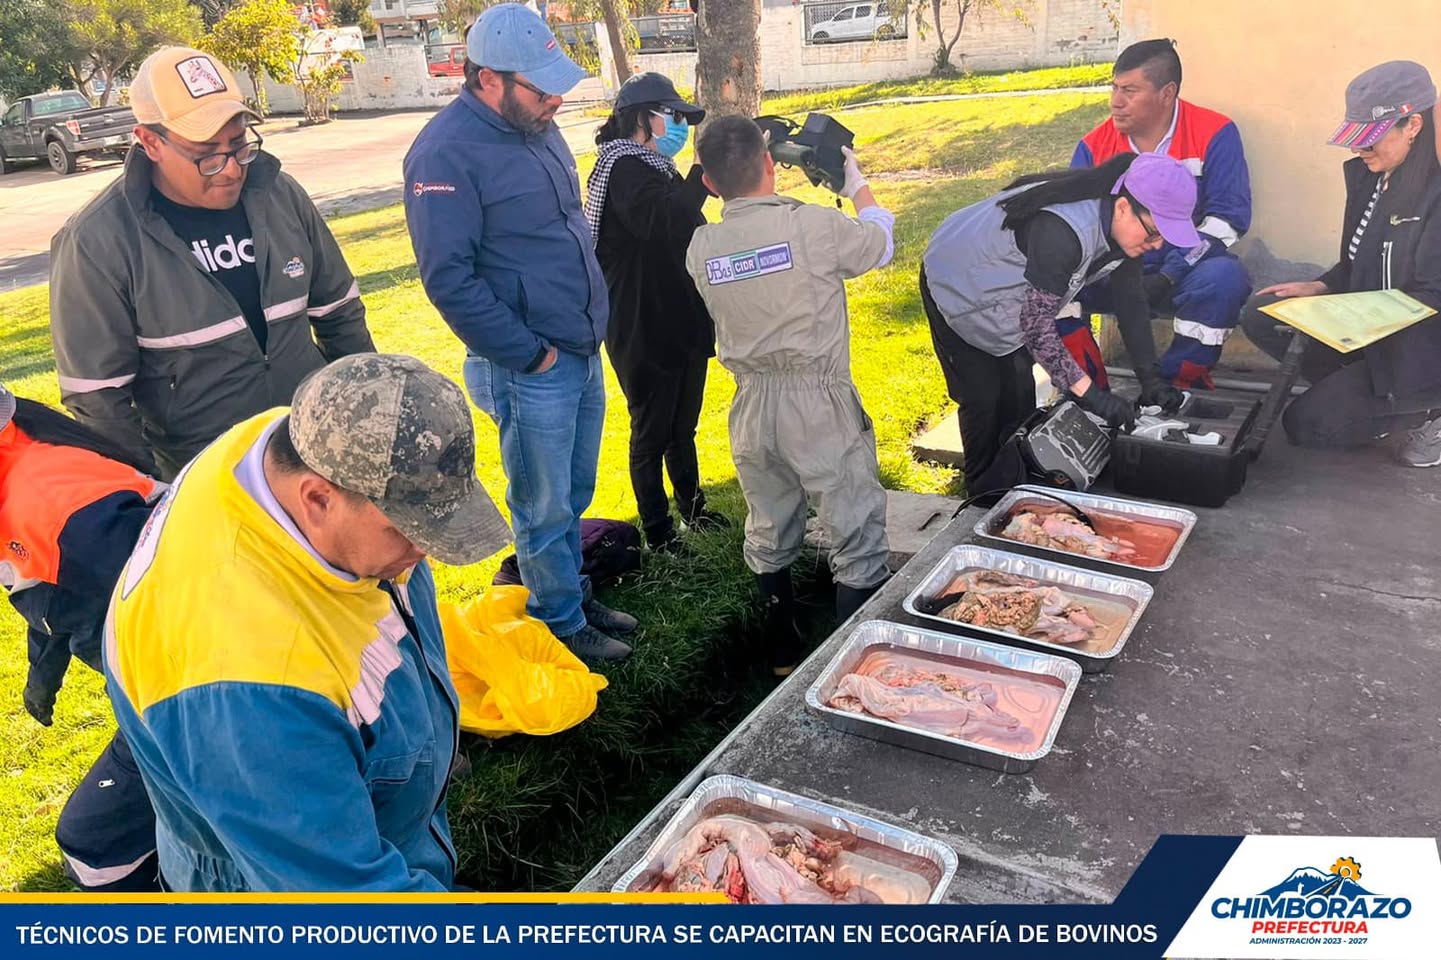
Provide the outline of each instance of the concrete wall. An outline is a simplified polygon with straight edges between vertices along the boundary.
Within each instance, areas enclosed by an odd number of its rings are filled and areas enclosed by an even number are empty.
[[[953,62],[966,69],[981,71],[1113,60],[1118,42],[1100,0],[1028,0],[1028,24],[995,10],[969,16],[962,37],[953,54]],[[763,7],[761,30],[763,83],[767,90],[789,90],[905,78],[926,74],[937,42],[931,29],[923,39],[912,14],[906,39],[813,45],[803,43],[803,8],[795,5]],[[429,78],[423,46],[399,45],[365,51],[365,61],[354,65],[354,79],[345,83],[335,103],[339,111],[441,107],[459,90],[460,78]],[[640,54],[632,59],[638,70],[662,72],[684,87],[695,88],[695,53]],[[303,101],[295,87],[264,81],[273,112],[301,113]],[[590,99],[613,94],[614,80],[588,81],[570,95],[572,99]],[[602,30],[599,37],[604,48],[607,41]]]
[[[1382,61],[1407,58],[1425,64],[1435,76],[1441,76],[1441,9],[1434,0],[1391,0],[1381,8],[1349,3],[1317,3],[1306,0],[1212,0],[1202,5],[1166,0],[1124,0],[1122,44],[1161,35],[1175,38],[1184,64],[1184,98],[1229,114],[1240,127],[1250,167],[1255,201],[1255,221],[1249,238],[1259,238],[1278,257],[1330,265],[1337,257],[1344,194],[1340,166],[1351,154],[1324,143],[1344,117],[1344,88],[1356,74]]]
[[[338,111],[438,108],[447,105],[460,90],[463,79],[459,77],[431,78],[428,74],[425,47],[407,45],[365,50],[365,61],[353,64],[354,79],[344,83],[335,103]],[[277,84],[267,78],[264,83],[272,113],[302,113],[304,106],[299,91],[292,85]],[[599,100],[605,96],[601,83],[597,78],[588,78],[580,83],[567,98],[574,100]],[[249,76],[242,78],[242,86],[249,91]]]
[[[425,49],[420,46],[396,46],[381,50],[367,48],[364,61],[353,64],[354,80],[345,82],[335,102],[339,111],[364,110],[386,110],[445,106],[460,91],[461,77],[432,78],[428,76]],[[302,99],[296,86],[276,84],[267,78],[265,85],[272,112],[299,113],[304,109]]]
[[[979,71],[1110,61],[1117,51],[1117,39],[1100,0],[1032,0],[1023,4],[1029,24],[994,10],[968,16],[962,37],[953,53],[953,63],[965,69]],[[762,8],[761,35],[763,85],[767,90],[780,91],[915,77],[929,72],[937,44],[935,31],[928,28],[924,38],[915,21],[913,4],[906,39],[812,45],[804,44],[803,7],[794,4]],[[665,73],[679,84],[694,87],[695,53],[644,54],[634,58],[639,69]],[[954,7],[947,3],[946,14],[954,19]]]

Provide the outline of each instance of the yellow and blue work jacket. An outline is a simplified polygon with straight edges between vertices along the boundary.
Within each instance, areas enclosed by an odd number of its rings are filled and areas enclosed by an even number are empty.
[[[117,586],[107,624],[104,657],[110,697],[155,806],[160,866],[168,884],[176,890],[448,890],[453,882],[454,854],[445,809],[446,782],[457,743],[457,699],[448,674],[431,573],[423,561],[400,583],[357,579],[328,565],[290,523],[256,473],[266,440],[286,411],[280,408],[257,416],[227,431],[184,470],[156,508]]]

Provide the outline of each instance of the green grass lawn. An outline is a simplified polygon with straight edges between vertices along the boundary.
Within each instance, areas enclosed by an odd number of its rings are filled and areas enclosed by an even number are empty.
[[[817,110],[834,110],[874,100],[952,95],[980,94],[1109,85],[1113,65],[1108,64],[1085,64],[1032,70],[966,74],[952,78],[926,77],[793,92],[766,98],[763,108],[768,113],[791,114]]]
[[[461,875],[469,884],[488,889],[568,887],[733,724],[763,695],[769,684],[751,630],[757,600],[740,557],[740,531],[735,529],[692,539],[694,554],[686,559],[651,558],[644,573],[611,592],[607,602],[636,613],[646,624],[630,662],[605,669],[611,680],[594,718],[557,737],[476,741],[468,747],[476,771],[451,792],[451,820],[462,856]],[[1069,93],[846,110],[839,116],[857,135],[858,152],[879,200],[897,214],[895,261],[849,285],[854,376],[877,430],[883,481],[889,488],[928,492],[957,491],[956,472],[915,463],[908,454],[909,440],[947,401],[916,290],[918,262],[933,228],[951,211],[993,192],[1021,173],[1063,165],[1079,137],[1106,115],[1103,96]],[[34,723],[19,704],[26,662],[22,622],[6,604],[0,611],[0,889],[64,889],[52,833],[59,808],[111,733],[112,721],[98,676],[82,667],[72,669],[49,729]],[[378,348],[413,354],[459,381],[463,350],[429,305],[418,279],[399,206],[336,219],[332,225],[363,292]],[[0,378],[20,395],[56,404],[58,398],[49,344],[47,291],[36,288],[0,296]],[[699,430],[700,470],[715,505],[738,522],[745,514],[729,457],[725,418],[734,383],[714,362]],[[612,373],[607,375],[608,410],[593,515],[635,520],[626,465],[629,419]],[[458,601],[481,592],[499,562],[499,557],[467,568],[436,567],[441,596]],[[505,489],[493,424],[477,412],[479,475],[499,502]],[[794,171],[783,172],[781,190],[816,202],[833,202]],[[770,110],[804,110],[788,99],[766,104]],[[824,634],[825,613],[817,612],[816,630]],[[582,180],[593,159],[581,157]]]

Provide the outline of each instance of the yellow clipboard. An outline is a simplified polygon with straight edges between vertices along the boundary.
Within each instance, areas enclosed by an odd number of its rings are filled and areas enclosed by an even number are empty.
[[[1283,299],[1259,309],[1263,312],[1304,333],[1342,353],[1348,353],[1362,348],[1434,315],[1437,311],[1397,289]]]

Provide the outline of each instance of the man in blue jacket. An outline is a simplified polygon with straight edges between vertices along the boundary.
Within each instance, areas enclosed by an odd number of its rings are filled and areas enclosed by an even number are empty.
[[[465,345],[464,380],[473,402],[497,423],[521,579],[531,593],[527,609],[578,655],[590,659],[619,660],[631,650],[612,635],[634,631],[635,619],[594,602],[581,572],[580,517],[593,496],[605,408],[603,373],[598,351],[608,328],[608,293],[582,209],[576,163],[553,119],[566,93],[587,74],[564,54],[545,22],[522,5],[507,2],[487,9],[468,34],[464,86],[458,98],[424,127],[403,162],[407,222],[423,285],[435,307]]]
[[[1170,39],[1151,39],[1130,45],[1118,57],[1113,72],[1110,117],[1079,141],[1070,166],[1098,166],[1122,152],[1167,154],[1184,165],[1197,177],[1197,203],[1193,218],[1203,242],[1190,250],[1169,245],[1147,254],[1143,260],[1146,290],[1154,313],[1174,316],[1173,342],[1159,361],[1162,377],[1181,387],[1212,387],[1210,371],[1219,358],[1224,341],[1236,325],[1252,286],[1246,268],[1229,249],[1250,227],[1252,208],[1249,174],[1238,129],[1227,116],[1179,99],[1183,67]],[[1079,365],[1104,387],[1106,376],[1087,323],[1078,310],[1058,320],[1059,331]],[[1086,312],[1111,312],[1108,284],[1100,283],[1084,290],[1081,299]]]
[[[105,631],[104,667],[111,704],[155,808],[158,860],[166,884],[176,891],[447,891],[454,885],[455,857],[444,801],[458,741],[458,703],[449,673],[427,554],[455,566],[479,561],[509,542],[504,521],[475,475],[474,424],[461,389],[412,357],[372,353],[348,356],[310,375],[297,389],[293,406],[263,412],[228,430],[185,467],[150,517],[116,586]]]

